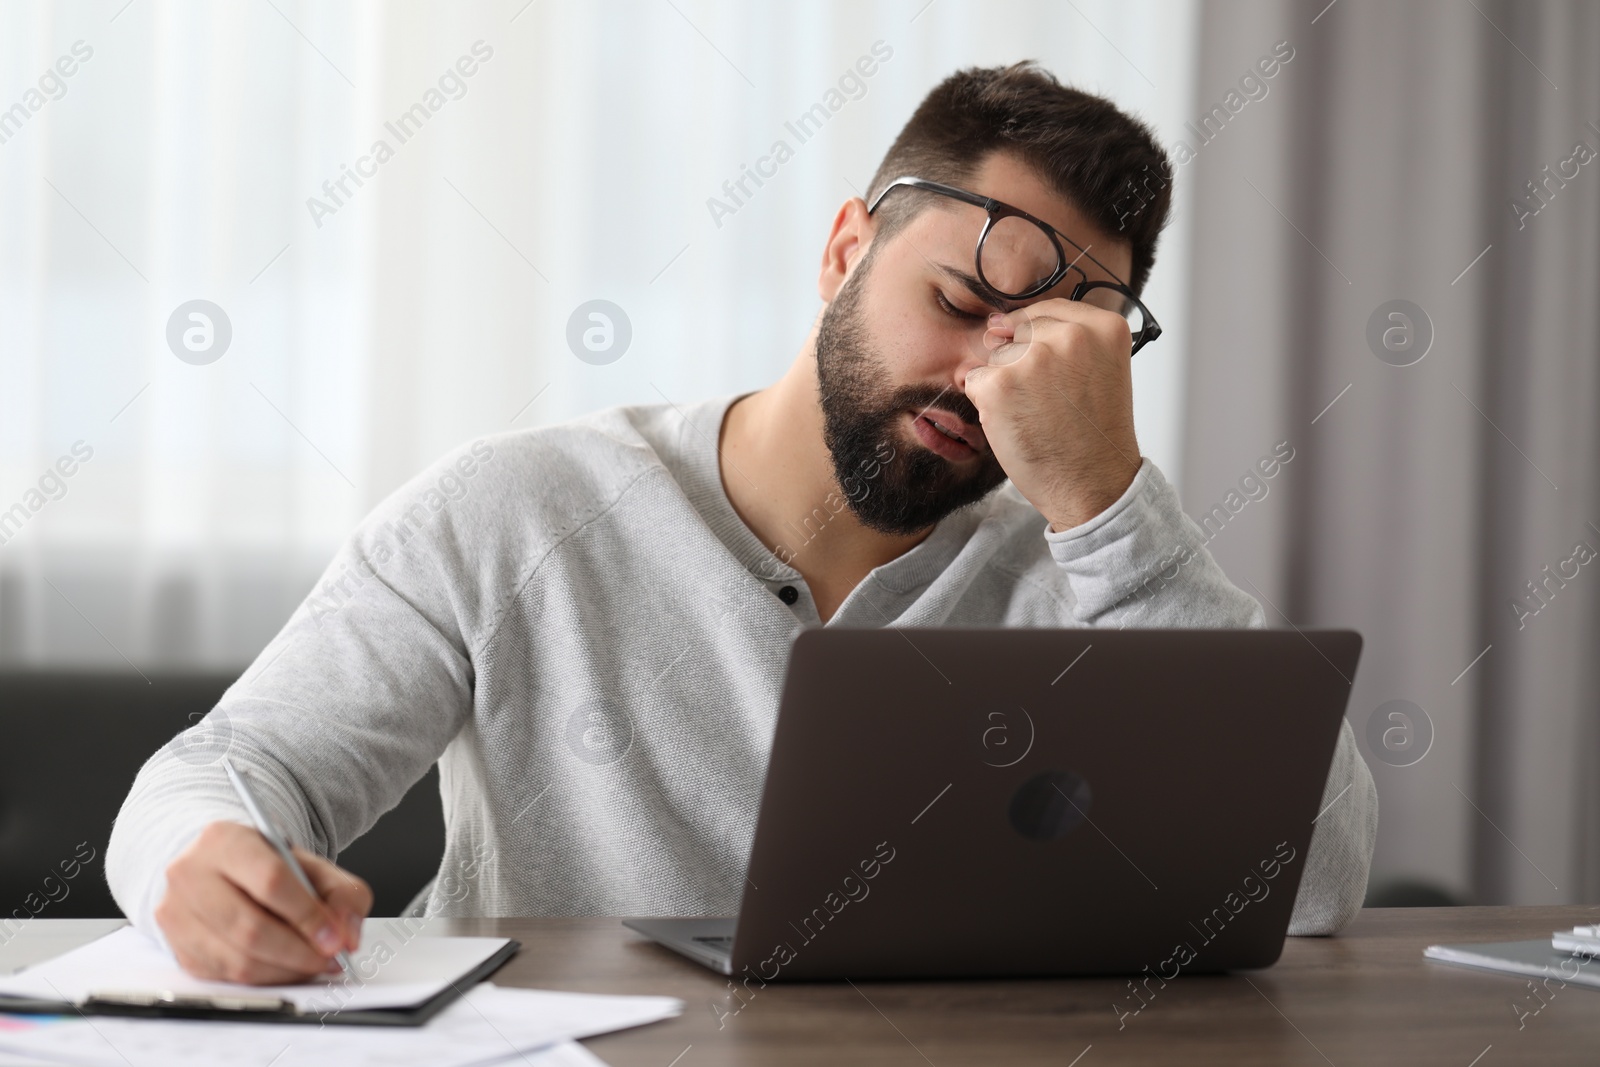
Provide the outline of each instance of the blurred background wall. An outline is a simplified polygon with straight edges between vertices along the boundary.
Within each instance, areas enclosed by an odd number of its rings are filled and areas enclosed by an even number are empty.
[[[1517,903],[1589,899],[1600,887],[1595,760],[1600,567],[1577,559],[1600,548],[1596,301],[1600,301],[1600,169],[1575,149],[1600,150],[1600,27],[1593,4],[1478,0],[1213,3],[1019,0],[746,5],[728,0],[552,0],[393,4],[257,0],[224,4],[110,0],[0,5],[0,667],[242,668],[278,629],[356,520],[430,459],[464,440],[623,403],[678,402],[761,387],[788,365],[818,310],[815,270],[833,212],[864,187],[893,136],[928,88],[956,68],[1036,58],[1068,83],[1107,96],[1147,121],[1175,158],[1175,211],[1145,297],[1168,331],[1134,360],[1139,441],[1216,533],[1209,547],[1279,625],[1355,625],[1369,640],[1348,712],[1377,775],[1383,812],[1374,885],[1391,891],[1410,879],[1449,899]],[[602,362],[581,358],[567,340],[574,314],[593,299],[616,305],[631,337]],[[1295,457],[1262,489],[1238,484],[1257,459],[1286,443]],[[735,198],[724,187],[758,165],[770,174]],[[801,137],[790,127],[820,102],[828,117]]]

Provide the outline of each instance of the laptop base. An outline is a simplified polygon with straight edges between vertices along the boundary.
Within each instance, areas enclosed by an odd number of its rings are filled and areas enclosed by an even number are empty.
[[[724,975],[732,975],[731,953],[737,920],[732,917],[707,918],[648,918],[623,920],[623,925],[696,962]]]

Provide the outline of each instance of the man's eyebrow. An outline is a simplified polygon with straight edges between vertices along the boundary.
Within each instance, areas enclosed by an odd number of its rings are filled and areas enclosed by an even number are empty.
[[[962,284],[974,298],[1000,312],[1009,312],[1012,308],[1012,303],[997,295],[973,275],[955,268],[942,264],[934,264],[939,271]]]

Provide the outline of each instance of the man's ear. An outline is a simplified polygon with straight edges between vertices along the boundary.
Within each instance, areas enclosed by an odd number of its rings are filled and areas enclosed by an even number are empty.
[[[818,282],[818,294],[824,302],[832,303],[856,262],[863,256],[876,231],[876,221],[868,214],[865,201],[858,197],[845,202],[838,211],[823,251]]]

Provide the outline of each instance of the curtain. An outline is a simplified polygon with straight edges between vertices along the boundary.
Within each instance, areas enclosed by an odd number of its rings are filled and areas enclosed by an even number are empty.
[[[1193,4],[903,2],[754,5],[725,0],[391,4],[270,0],[241,4],[114,0],[98,5],[25,4],[0,7],[0,162],[0,663],[87,663],[134,669],[246,663],[288,617],[343,537],[373,505],[445,449],[483,435],[558,421],[611,404],[673,402],[758,388],[782,373],[817,313],[816,264],[834,211],[864,187],[897,130],[930,87],[958,67],[1037,58],[1067,82],[1108,95],[1173,139],[1189,113],[1197,24]],[[1188,230],[1168,233],[1146,298],[1169,332],[1136,360],[1140,442],[1173,475],[1180,473]],[[584,348],[590,301],[608,301],[611,349]]]
[[[1595,759],[1600,660],[1600,460],[1600,159],[1600,7],[1582,2],[1209,1],[1203,5],[1194,119],[1192,325],[1185,431],[1186,506],[1197,518],[1211,514],[1210,548],[1234,579],[1260,596],[1278,625],[1356,627],[1367,639],[1348,714],[1378,783],[1381,811],[1374,888],[1421,881],[1458,899],[1495,904],[1578,902],[1600,891]],[[1263,94],[1240,89],[1241,78],[1282,41],[1293,51]],[[1282,444],[1294,454],[1270,482],[1251,476],[1253,463]]]

